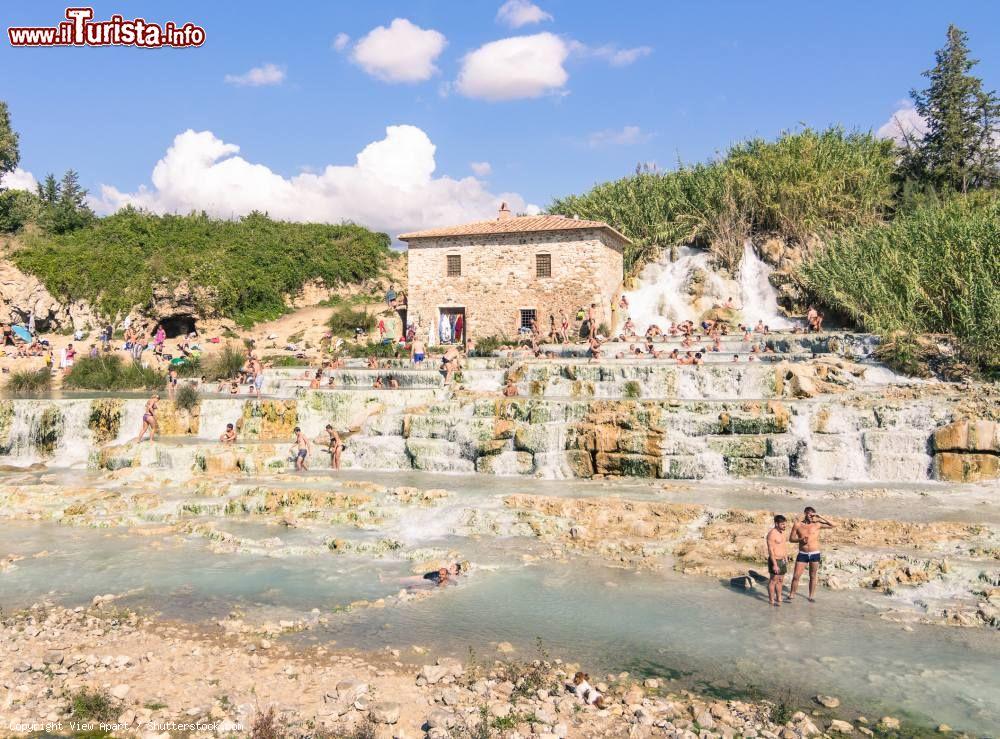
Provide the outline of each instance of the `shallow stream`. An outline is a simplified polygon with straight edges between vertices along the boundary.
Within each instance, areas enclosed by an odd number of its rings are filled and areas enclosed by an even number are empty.
[[[693,687],[723,695],[750,693],[806,707],[818,693],[839,696],[848,715],[893,715],[928,726],[943,722],[981,735],[1000,727],[1000,635],[996,630],[900,624],[881,619],[875,602],[889,597],[872,591],[821,591],[815,605],[802,600],[777,610],[769,607],[762,589],[742,592],[715,578],[679,575],[669,567],[637,573],[573,551],[564,561],[538,558],[546,547],[533,537],[519,536],[511,519],[498,528],[499,535],[470,534],[463,526],[464,512],[474,508],[481,515],[513,519],[500,503],[503,495],[519,492],[553,495],[595,495],[785,510],[819,499],[828,515],[849,515],[863,506],[865,517],[999,520],[987,489],[967,488],[951,502],[935,485],[872,489],[862,498],[855,486],[682,485],[563,482],[410,473],[365,476],[380,483],[452,490],[445,502],[429,507],[407,506],[380,526],[365,530],[344,524],[310,524],[295,529],[238,517],[196,518],[249,544],[234,551],[217,548],[208,537],[173,533],[150,524],[132,529],[73,527],[46,522],[4,522],[0,554],[15,553],[26,557],[0,576],[0,605],[9,610],[47,597],[69,605],[86,604],[97,593],[130,593],[120,602],[171,618],[207,625],[237,610],[250,622],[303,619],[314,627],[282,637],[293,643],[336,642],[337,648],[401,649],[406,660],[425,661],[409,649],[418,644],[437,654],[492,659],[497,642],[510,641],[521,658],[533,658],[539,638],[547,651],[597,674],[622,671],[673,680],[670,687]],[[424,553],[451,551],[474,563],[473,573],[458,584],[406,602],[393,598]],[[393,536],[402,545],[377,556],[330,551],[325,542],[340,535],[355,541]],[[319,474],[294,480],[295,487],[329,487],[329,477]],[[385,605],[348,608],[352,602],[385,598]]]

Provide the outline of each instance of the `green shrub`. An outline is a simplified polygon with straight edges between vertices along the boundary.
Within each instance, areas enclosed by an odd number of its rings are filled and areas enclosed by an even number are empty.
[[[497,351],[506,346],[510,346],[513,342],[504,336],[493,335],[476,339],[474,347],[469,356],[482,357],[489,357],[494,356]]]
[[[236,344],[229,343],[224,346],[220,352],[208,356],[200,363],[203,369],[202,373],[207,381],[216,381],[235,378],[247,363],[247,353],[243,348]]]
[[[395,342],[391,341],[384,342],[369,342],[366,344],[361,344],[349,343],[345,344],[350,356],[366,358],[372,356],[384,359],[395,358],[398,352],[400,357],[406,356],[403,348]]]
[[[909,376],[920,377],[927,377],[931,375],[928,365],[928,357],[923,347],[914,334],[907,332],[897,332],[884,338],[874,352],[874,357],[896,372]]]
[[[40,394],[48,391],[51,385],[51,372],[45,368],[36,370],[25,370],[12,372],[6,386],[8,392],[18,395],[27,395]]]
[[[41,211],[41,203],[35,194],[27,191],[21,190],[6,189],[0,191],[0,233],[12,233],[17,231],[27,224],[36,221]]]
[[[69,712],[76,721],[84,722],[107,723],[115,721],[121,708],[121,703],[111,696],[109,692],[100,689],[83,687],[70,696]]]
[[[200,356],[194,356],[186,358],[184,362],[173,366],[177,372],[178,376],[184,378],[201,377],[203,373],[203,369]]]
[[[196,407],[200,400],[200,395],[196,386],[191,383],[179,384],[175,392],[174,399],[175,406],[183,410],[189,411]]]
[[[37,276],[52,294],[67,302],[87,300],[106,317],[125,315],[135,306],[151,306],[154,286],[164,284],[169,290],[186,280],[201,301],[244,326],[275,318],[286,312],[285,295],[297,293],[308,280],[319,279],[329,286],[351,284],[378,276],[389,254],[389,237],[352,224],[304,224],[275,221],[257,211],[237,220],[213,219],[204,214],[160,216],[126,207],[112,216],[96,220],[87,226],[62,235],[36,234],[28,237],[24,246],[10,257],[22,270]]]
[[[641,395],[641,387],[639,383],[633,379],[624,383],[623,390],[624,397],[629,398],[639,398]]]
[[[77,360],[64,378],[64,385],[69,388],[93,390],[113,390],[156,389],[162,388],[166,383],[166,373],[151,367],[145,368],[140,364],[132,361],[126,362],[117,354],[94,357],[84,357]]]
[[[355,336],[356,328],[363,328],[367,334],[374,331],[377,325],[376,317],[363,310],[355,310],[346,305],[342,305],[336,309],[328,320],[327,325],[334,335],[349,337]]]
[[[306,359],[302,359],[291,355],[266,355],[262,357],[262,363],[273,367],[306,367],[310,366],[310,362]]]
[[[919,207],[887,224],[845,232],[805,263],[800,271],[805,286],[825,307],[845,315],[867,330],[883,334],[947,334],[957,338],[963,358],[987,372],[995,372],[1000,364],[1000,231],[1000,197],[957,196],[940,206]],[[894,347],[901,366],[909,363],[907,356],[915,351],[910,340],[901,337]]]

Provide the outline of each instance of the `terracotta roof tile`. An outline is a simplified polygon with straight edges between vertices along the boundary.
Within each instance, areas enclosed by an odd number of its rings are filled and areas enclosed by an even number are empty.
[[[626,243],[631,243],[628,238],[604,222],[570,218],[554,215],[512,217],[504,220],[495,219],[402,234],[398,238],[402,240],[442,237],[524,233],[587,229],[604,229],[612,233]]]

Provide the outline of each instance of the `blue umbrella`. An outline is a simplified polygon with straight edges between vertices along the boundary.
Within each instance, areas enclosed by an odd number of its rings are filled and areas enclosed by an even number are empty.
[[[15,334],[24,341],[29,343],[32,341],[32,337],[28,329],[22,326],[18,325],[13,325],[12,329]]]

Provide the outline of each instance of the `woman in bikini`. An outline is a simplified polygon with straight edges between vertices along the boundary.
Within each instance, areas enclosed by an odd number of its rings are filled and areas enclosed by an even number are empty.
[[[147,401],[142,421],[142,427],[139,435],[137,439],[137,443],[142,442],[147,429],[149,430],[149,440],[153,441],[157,427],[157,423],[155,415],[158,405],[159,399],[159,395],[155,392],[151,398]]]

